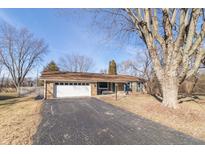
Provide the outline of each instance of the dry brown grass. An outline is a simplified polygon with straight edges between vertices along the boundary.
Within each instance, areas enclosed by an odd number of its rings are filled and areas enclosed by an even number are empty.
[[[1,100],[0,103],[0,144],[32,144],[32,136],[34,135],[41,120],[40,112],[42,104],[42,102],[40,101],[34,100],[33,98],[29,97],[25,97],[23,98],[13,98],[5,100]]]
[[[146,118],[162,124],[175,129],[179,131],[183,132],[192,136],[200,139],[205,140],[205,103],[197,103],[193,101],[185,102],[178,105],[180,106],[176,109],[172,109],[162,106],[160,102],[159,102],[153,97],[149,95],[144,94],[144,95],[140,94],[139,95],[127,96],[120,96],[117,101],[115,101],[115,97],[114,95],[106,96],[100,96],[96,97],[102,100],[119,107],[136,114]]]

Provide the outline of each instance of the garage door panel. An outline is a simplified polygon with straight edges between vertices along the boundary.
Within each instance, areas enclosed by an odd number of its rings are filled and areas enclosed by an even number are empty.
[[[90,86],[86,86],[74,85],[56,85],[56,97],[68,97],[83,96],[91,96],[91,90]]]

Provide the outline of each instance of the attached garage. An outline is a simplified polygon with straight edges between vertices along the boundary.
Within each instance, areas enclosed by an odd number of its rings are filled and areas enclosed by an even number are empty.
[[[56,98],[71,97],[78,97],[87,96],[91,96],[91,88],[89,83],[84,83],[78,82],[80,83],[75,83],[69,82],[71,83],[65,82],[59,82],[61,83],[56,82],[55,85],[54,90],[54,94]]]

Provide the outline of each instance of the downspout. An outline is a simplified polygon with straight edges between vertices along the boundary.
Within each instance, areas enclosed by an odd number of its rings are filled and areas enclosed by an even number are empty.
[[[48,99],[47,98],[47,83],[45,79],[44,81],[44,100]]]

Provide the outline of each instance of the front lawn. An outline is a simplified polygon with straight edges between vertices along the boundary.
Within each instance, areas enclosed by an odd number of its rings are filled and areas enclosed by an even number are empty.
[[[40,112],[42,104],[42,102],[31,97],[16,98],[14,94],[7,94],[3,93],[5,94],[0,94],[0,144],[32,144],[32,136],[34,135],[41,120]]]
[[[3,92],[5,93],[0,93],[0,103],[5,103],[11,99],[17,98],[17,94],[15,93],[7,93]]]
[[[153,97],[149,95],[145,94],[138,94],[140,95],[119,96],[118,100],[116,101],[114,95],[111,95],[97,96],[97,98],[102,100],[106,102],[119,107],[136,114],[146,118],[162,124],[175,129],[184,133],[200,139],[205,140],[205,99],[200,101],[202,103],[197,103],[193,101],[189,101],[179,104],[179,108],[174,110],[174,109],[167,108],[161,105],[161,103],[159,102]]]

